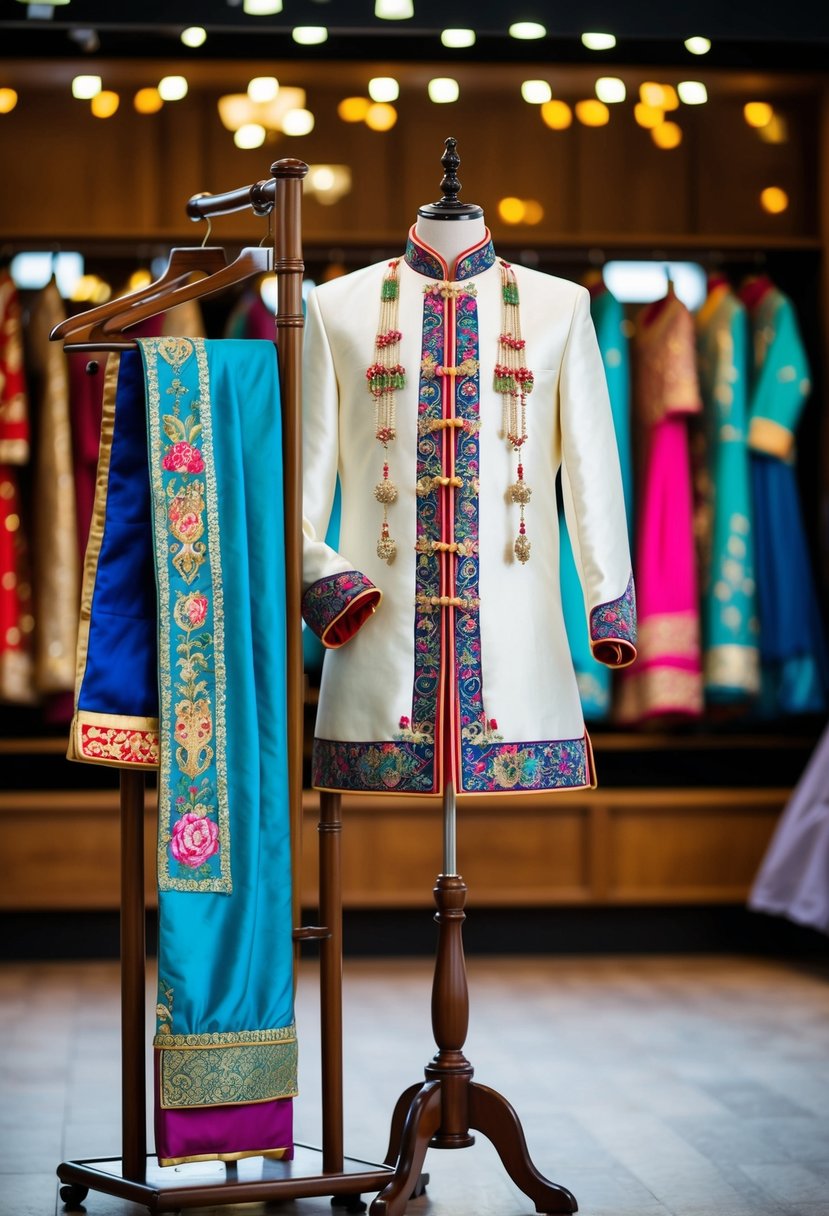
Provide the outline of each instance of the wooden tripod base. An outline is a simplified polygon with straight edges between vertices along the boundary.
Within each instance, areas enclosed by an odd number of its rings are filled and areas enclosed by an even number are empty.
[[[468,1028],[469,1000],[462,936],[467,887],[459,875],[439,875],[434,889],[439,933],[432,996],[432,1025],[438,1051],[425,1070],[426,1082],[411,1086],[398,1099],[392,1118],[389,1147],[384,1164],[395,1167],[392,1178],[370,1206],[370,1216],[401,1216],[415,1189],[428,1148],[464,1148],[474,1143],[473,1131],[479,1131],[491,1141],[513,1183],[532,1200],[539,1214],[574,1213],[579,1205],[569,1190],[542,1177],[531,1161],[521,1123],[509,1102],[501,1094],[472,1080],[473,1068],[462,1052]]]

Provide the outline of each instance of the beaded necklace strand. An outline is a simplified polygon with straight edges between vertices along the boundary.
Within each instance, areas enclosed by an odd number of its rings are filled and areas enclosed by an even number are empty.
[[[495,365],[494,388],[503,398],[502,433],[518,457],[516,481],[508,487],[508,498],[519,507],[520,517],[518,534],[513,546],[516,557],[523,564],[529,560],[531,543],[526,534],[525,509],[533,492],[524,479],[524,469],[521,450],[527,441],[526,398],[532,390],[534,382],[533,374],[523,363],[526,343],[521,334],[519,291],[514,271],[508,263],[501,261],[502,317],[501,332],[499,336],[499,360]]]
[[[399,346],[402,335],[398,328],[399,294],[398,259],[389,263],[389,269],[382,282],[380,317],[377,335],[375,339],[374,363],[366,370],[368,388],[375,405],[375,437],[384,449],[383,478],[375,487],[374,496],[383,508],[383,517],[376,549],[378,557],[390,565],[396,556],[397,546],[389,531],[388,508],[398,498],[398,489],[389,477],[388,446],[396,437],[396,416],[395,395],[406,383],[405,370],[399,361]]]

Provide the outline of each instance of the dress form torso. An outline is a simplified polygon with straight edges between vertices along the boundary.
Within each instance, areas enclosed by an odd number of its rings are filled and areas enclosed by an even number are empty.
[[[479,245],[489,236],[484,217],[467,219],[430,219],[423,216],[418,216],[415,227],[415,235],[418,241],[432,250],[446,263],[450,278],[454,278],[454,267],[457,260],[462,254]]]

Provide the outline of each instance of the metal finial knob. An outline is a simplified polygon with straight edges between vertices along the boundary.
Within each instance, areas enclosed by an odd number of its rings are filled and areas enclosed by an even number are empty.
[[[483,211],[478,205],[459,202],[458,196],[462,186],[456,174],[461,162],[457,150],[457,139],[450,137],[445,140],[444,152],[441,158],[441,164],[444,170],[444,176],[440,184],[442,196],[439,202],[428,204],[418,209],[418,216],[430,219],[476,219],[483,218]]]

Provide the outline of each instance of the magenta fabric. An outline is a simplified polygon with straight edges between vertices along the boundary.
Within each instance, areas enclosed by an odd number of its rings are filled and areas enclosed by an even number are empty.
[[[161,1165],[187,1158],[207,1157],[213,1151],[218,1158],[231,1159],[235,1152],[249,1156],[284,1149],[283,1159],[293,1159],[293,1098],[283,1098],[261,1103],[182,1109],[162,1109],[159,1100],[159,1057],[156,1051],[154,1063],[156,1093],[155,1110],[155,1140],[156,1154]]]

